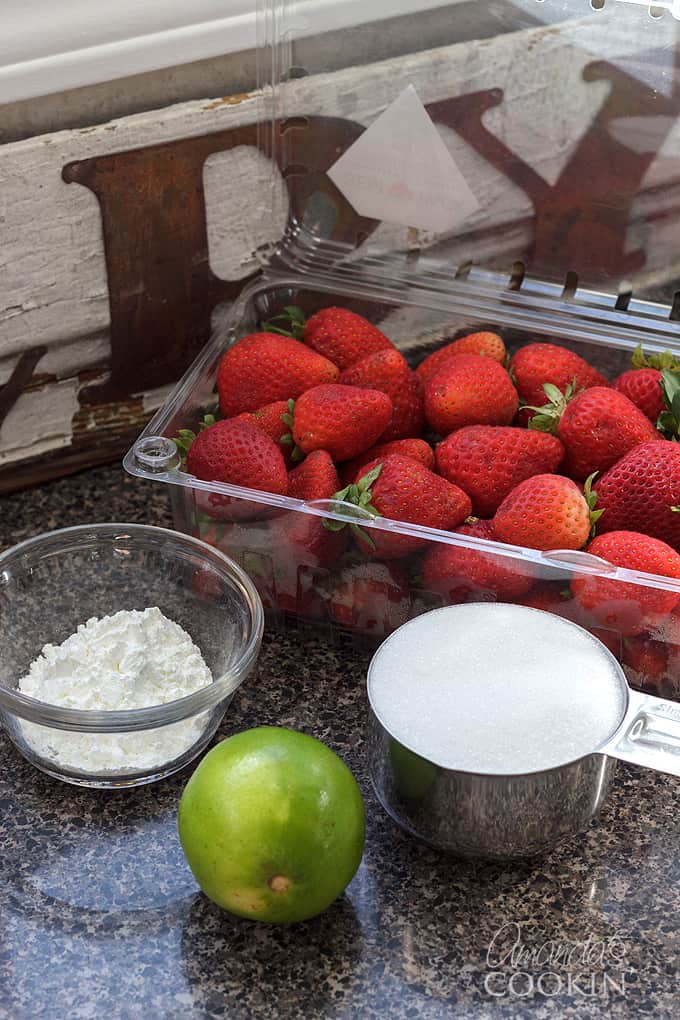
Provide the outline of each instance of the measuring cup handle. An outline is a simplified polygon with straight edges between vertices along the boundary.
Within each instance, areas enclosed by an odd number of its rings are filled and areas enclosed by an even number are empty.
[[[603,753],[619,759],[680,777],[680,704],[653,696],[630,690],[628,708],[622,725],[607,745],[602,749]]]

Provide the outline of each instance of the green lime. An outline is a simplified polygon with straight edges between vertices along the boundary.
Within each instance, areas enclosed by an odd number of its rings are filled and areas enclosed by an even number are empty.
[[[431,787],[436,777],[436,767],[431,763],[408,749],[392,738],[389,739],[389,752],[395,784],[403,797],[414,802],[422,800]]]
[[[198,765],[182,794],[178,817],[179,838],[195,878],[206,895],[223,908],[242,917],[271,922],[294,922],[310,918],[323,911],[341,894],[354,875],[362,858],[366,822],[362,797],[354,777],[342,760],[320,741],[301,733],[278,727],[259,727],[234,735],[215,746]]]

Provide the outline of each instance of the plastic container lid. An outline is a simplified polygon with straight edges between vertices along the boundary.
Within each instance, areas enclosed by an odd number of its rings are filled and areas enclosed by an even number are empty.
[[[415,2],[406,17],[403,3],[379,3],[380,22],[356,26],[348,3],[346,27],[314,35],[315,4],[264,0],[258,16],[259,83],[262,91],[260,149],[272,159],[271,189],[263,197],[257,243],[263,258],[297,272],[374,279],[389,288],[409,286],[443,290],[466,276],[469,284],[555,293],[577,303],[584,293],[591,304],[622,311],[633,299],[638,310],[668,319],[680,318],[680,254],[680,1],[671,0],[651,6],[642,0],[503,0],[495,4]],[[269,235],[288,216],[283,239]]]

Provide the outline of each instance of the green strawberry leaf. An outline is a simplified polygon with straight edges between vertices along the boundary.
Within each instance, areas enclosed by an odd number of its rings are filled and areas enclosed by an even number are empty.
[[[592,484],[598,473],[594,471],[586,480],[584,484],[584,496],[589,510],[590,526],[591,524],[589,535],[591,539],[595,536],[597,523],[605,511],[605,508],[596,509],[598,499],[597,494],[592,488]]]
[[[680,379],[676,373],[668,368],[662,371],[661,387],[666,410],[662,411],[657,421],[657,428],[668,438],[677,439],[680,434]]]
[[[355,523],[350,524],[350,529],[355,538],[362,542],[366,543],[369,546],[371,550],[375,551],[376,545],[372,538],[365,530]]]
[[[529,429],[556,434],[562,416],[568,404],[578,392],[575,379],[567,385],[563,394],[557,386],[549,382],[543,383],[543,390],[549,402],[541,407],[526,405],[527,409],[537,412],[528,422]]]
[[[680,372],[680,362],[672,352],[667,349],[662,352],[645,355],[641,345],[638,345],[633,353],[631,360],[631,364],[632,368],[653,368],[663,371],[665,370],[676,373]]]
[[[358,492],[361,494],[367,492],[378,478],[382,470],[382,463],[377,465],[369,472],[365,475],[361,477],[357,485]]]
[[[631,360],[631,367],[634,369],[648,367],[646,358],[643,351],[642,345],[638,344],[633,353]]]
[[[291,461],[294,463],[300,463],[304,459],[305,455],[303,451],[297,446],[295,446],[291,454]]]
[[[273,316],[268,320],[262,322],[262,328],[269,332],[295,339],[302,340],[304,335],[305,317],[304,313],[300,307],[291,305],[284,308],[284,312],[277,315]]]
[[[675,505],[671,505],[673,506],[670,506],[670,510],[673,512],[680,512],[680,506]]]

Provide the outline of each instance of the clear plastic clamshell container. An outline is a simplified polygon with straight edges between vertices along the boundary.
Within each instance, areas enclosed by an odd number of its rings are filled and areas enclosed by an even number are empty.
[[[575,350],[611,380],[630,366],[631,354],[640,343],[646,352],[680,351],[680,12],[677,1],[651,5],[637,0],[517,0],[495,3],[296,4],[270,0],[259,11],[258,153],[252,154],[251,234],[263,271],[223,316],[216,316],[213,337],[125,458],[128,472],[168,483],[176,527],[217,545],[240,563],[257,584],[270,618],[280,625],[379,640],[411,616],[449,601],[492,600],[496,594],[455,576],[438,592],[423,583],[423,558],[436,542],[483,552],[524,579],[518,600],[571,615],[570,582],[580,574],[600,574],[618,583],[624,602],[651,587],[680,592],[680,583],[611,566],[583,552],[539,552],[387,520],[362,517],[362,528],[394,530],[421,539],[419,548],[402,560],[367,560],[352,543],[336,562],[322,562],[308,550],[307,527],[325,517],[346,519],[346,509],[330,501],[316,504],[193,478],[182,470],[172,438],[217,409],[216,368],[225,349],[291,303],[308,313],[337,304],[363,314],[389,337],[413,366],[445,341],[482,329],[500,333],[510,353],[530,341],[550,341]],[[680,610],[632,634],[601,621],[596,632],[622,661],[632,685],[680,699]]]

